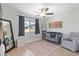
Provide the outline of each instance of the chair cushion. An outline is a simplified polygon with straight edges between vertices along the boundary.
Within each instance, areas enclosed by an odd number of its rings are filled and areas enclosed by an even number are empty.
[[[69,39],[69,34],[63,33],[62,37],[63,35],[63,39]]]
[[[55,32],[51,32],[50,35],[51,38],[55,38],[56,37],[56,33]]]

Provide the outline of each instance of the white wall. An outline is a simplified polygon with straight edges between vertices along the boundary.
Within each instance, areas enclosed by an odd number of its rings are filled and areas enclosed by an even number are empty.
[[[18,22],[19,24],[19,19],[18,15],[21,15],[19,14],[27,16],[21,12],[17,12],[19,11],[10,6],[6,4],[2,4],[2,8],[3,14],[2,18],[9,20],[11,20],[13,29],[14,37],[15,40],[18,40],[16,39],[20,40],[21,43],[27,42],[26,43],[37,40],[41,39],[41,34],[36,35],[33,33],[26,34],[25,36],[20,36],[19,38],[18,33],[18,24],[19,26]],[[41,22],[40,25],[41,27]],[[41,30],[40,29],[40,31],[41,31]]]
[[[42,22],[40,19],[40,27],[44,30],[50,31],[54,31],[66,33],[73,32],[79,32],[79,26],[78,28],[79,24],[79,9],[78,5],[74,6],[73,7],[73,4],[71,8],[67,3],[68,6],[65,7],[64,5],[59,6],[59,5],[56,7],[54,6],[56,10],[52,11],[54,12],[54,15],[53,16],[49,16],[45,18],[42,18]],[[2,18],[7,19],[12,21],[12,24],[15,41],[16,40],[19,39],[17,40],[21,40],[21,44],[23,40],[23,42],[30,42],[36,40],[41,39],[41,34],[37,35],[36,35],[33,33],[26,34],[25,36],[18,37],[18,22],[19,20],[18,15],[23,14],[21,15],[25,15],[25,14],[21,12],[17,12],[19,11],[15,9],[8,5],[4,4],[2,4],[3,15]],[[50,29],[48,28],[48,24],[46,23],[53,21],[54,20],[62,20],[63,24],[63,28],[61,29]]]
[[[60,6],[62,7],[60,11],[60,9],[59,7],[60,12],[59,10],[59,12],[55,13],[54,14],[54,15],[49,17],[47,20],[47,28],[46,26],[47,30],[47,31],[51,31],[60,32],[66,33],[73,32],[79,32],[79,5],[75,6],[72,5],[72,7],[69,6],[69,7]],[[62,20],[63,24],[63,28],[62,29],[58,28],[60,29],[52,28],[53,29],[48,28],[48,23],[53,21],[54,20]],[[64,10],[63,11],[63,9],[64,9]]]
[[[75,11],[77,10],[71,12],[66,14],[67,15],[63,17],[63,27],[62,31],[65,33],[72,32],[79,32],[79,11]]]
[[[3,13],[1,14],[3,14],[2,17],[4,19],[11,20],[13,29],[13,30],[15,41],[18,37],[18,17],[16,11],[11,7],[5,4],[1,4]],[[15,20],[16,20],[16,21],[15,22]]]

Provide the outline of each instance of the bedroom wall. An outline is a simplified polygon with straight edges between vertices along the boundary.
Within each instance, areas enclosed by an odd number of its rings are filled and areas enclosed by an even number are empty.
[[[17,10],[6,4],[2,4],[2,8],[3,14],[2,18],[9,20],[11,20],[13,29],[14,37],[15,41],[18,40],[19,41],[19,45],[23,45],[25,43],[32,42],[30,41],[40,40],[41,38],[41,33],[36,35],[33,33],[26,34],[25,36],[20,36],[19,38],[18,33],[18,27],[19,19],[18,15],[23,15],[28,16],[21,12],[17,12],[20,10]],[[40,27],[41,25],[41,20],[40,22]],[[41,32],[41,27],[40,30]]]
[[[67,7],[63,6],[62,5],[61,11],[59,7],[59,9],[60,11],[56,13],[56,11],[53,16],[50,16],[47,20],[47,24],[46,22],[47,25],[46,30],[49,31],[61,32],[65,33],[74,32],[79,32],[79,5],[75,5],[73,6],[74,5],[68,7],[67,5]],[[52,29],[48,28],[48,23],[54,21],[55,20],[62,20],[63,24],[62,30],[60,27],[59,29],[55,28],[50,28]],[[64,10],[63,11],[63,9],[64,9]]]

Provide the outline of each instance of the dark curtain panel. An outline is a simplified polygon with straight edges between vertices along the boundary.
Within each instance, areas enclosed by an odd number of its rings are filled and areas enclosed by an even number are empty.
[[[40,33],[39,24],[39,19],[35,19],[35,34],[39,34]]]
[[[20,36],[24,36],[25,35],[24,28],[24,16],[19,16],[19,31],[18,35]]]
[[[2,21],[0,17],[0,30],[1,32]],[[1,44],[1,38],[0,40],[0,46]],[[1,34],[1,33],[0,32],[0,34]]]
[[[0,29],[1,31],[2,22],[1,17],[0,20]]]

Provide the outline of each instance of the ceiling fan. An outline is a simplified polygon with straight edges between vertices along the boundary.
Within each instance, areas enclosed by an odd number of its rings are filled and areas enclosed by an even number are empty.
[[[40,12],[34,11],[39,14],[34,17],[36,17],[40,16],[44,17],[48,15],[53,15],[55,13],[51,12],[47,12],[51,9],[47,8],[42,8],[38,10]]]

